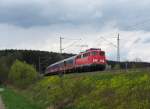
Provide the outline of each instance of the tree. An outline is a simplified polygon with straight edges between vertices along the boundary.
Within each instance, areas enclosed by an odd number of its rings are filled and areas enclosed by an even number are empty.
[[[10,56],[5,57],[7,56],[4,56],[0,57],[0,80],[1,82],[5,82],[8,78],[8,74],[11,66],[14,61],[14,57]]]
[[[33,66],[28,64],[24,62],[22,62],[18,60],[17,59],[11,67],[9,75],[9,80],[15,85],[20,87],[21,88],[25,88],[37,79],[37,73],[34,67]]]

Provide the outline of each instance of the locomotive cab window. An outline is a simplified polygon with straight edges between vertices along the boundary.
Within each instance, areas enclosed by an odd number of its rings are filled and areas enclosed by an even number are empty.
[[[83,58],[85,58],[89,56],[90,54],[89,53],[85,53],[84,55],[83,53]]]

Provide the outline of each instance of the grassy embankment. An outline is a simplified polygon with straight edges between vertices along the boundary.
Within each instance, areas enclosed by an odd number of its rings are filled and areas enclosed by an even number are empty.
[[[9,95],[9,91],[4,93],[3,96],[5,102],[11,105],[16,103],[20,104],[20,101],[24,101],[21,105],[25,107],[25,105],[29,105],[30,103],[25,101],[28,100],[31,101],[35,103],[35,102],[43,108],[50,107],[50,109],[150,109],[150,75],[149,70],[134,70],[129,72],[121,71],[106,72],[100,73],[92,73],[74,74],[66,75],[62,78],[61,78],[57,76],[46,77],[42,79],[35,84],[31,85],[28,89],[19,91],[16,91],[25,96],[24,100],[21,99],[23,98],[16,98],[16,97],[15,93],[14,95]],[[13,99],[19,99],[14,101],[15,102],[10,104],[10,99],[7,98],[12,96]],[[30,106],[29,108],[26,106],[26,108],[22,108],[18,108],[18,109],[38,109],[38,108]],[[16,107],[12,109],[17,109]],[[7,108],[10,109],[12,108]]]
[[[6,108],[7,109],[43,109],[41,108],[36,104],[35,104],[32,102],[28,100],[30,99],[26,98],[20,94],[14,91],[12,90],[14,89],[7,88],[3,86],[0,87],[5,89],[4,90],[3,92],[0,92],[0,96],[1,95]]]

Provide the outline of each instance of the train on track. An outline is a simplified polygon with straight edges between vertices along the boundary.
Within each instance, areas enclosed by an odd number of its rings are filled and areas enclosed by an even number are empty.
[[[102,70],[100,71],[105,70],[106,64],[107,63],[106,60],[105,52],[100,49],[95,48],[91,48],[74,56],[57,62],[47,67],[46,72],[45,70],[45,75],[51,75],[67,73],[80,72],[92,71],[100,70]]]

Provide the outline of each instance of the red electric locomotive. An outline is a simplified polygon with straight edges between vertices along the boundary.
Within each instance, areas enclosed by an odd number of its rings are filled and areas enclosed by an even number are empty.
[[[47,67],[45,74],[46,75],[50,75],[62,73],[67,73],[78,72],[91,71],[100,70],[104,70],[106,66],[106,61],[105,52],[100,49],[92,48],[85,51],[86,52],[81,52],[81,53],[75,56],[62,60],[51,65]]]

